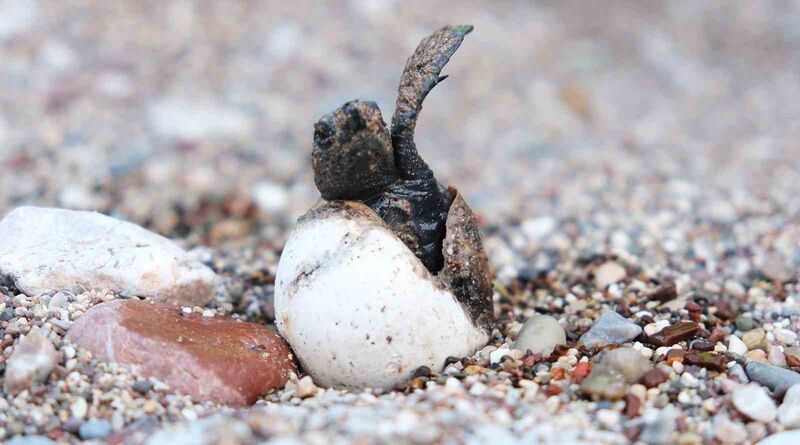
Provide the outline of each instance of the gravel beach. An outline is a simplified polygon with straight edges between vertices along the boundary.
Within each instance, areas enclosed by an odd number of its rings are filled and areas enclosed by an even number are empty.
[[[56,256],[21,236],[27,230],[57,231],[33,210],[0,235],[0,264],[25,265],[26,281],[0,277],[0,441],[16,445],[93,442],[125,444],[553,443],[746,444],[772,436],[772,445],[800,443],[800,247],[800,3],[794,1],[540,2],[310,1],[68,1],[0,0],[0,219],[22,205],[96,211],[141,226],[174,242],[147,234],[156,256],[165,251],[171,268],[191,270],[198,283],[132,288],[124,269],[105,274],[123,258],[143,270],[153,263],[137,258],[137,232],[128,235],[121,251],[114,242],[121,228],[102,229],[102,258],[82,258],[66,243]],[[285,363],[286,388],[272,390],[249,407],[195,400],[224,377],[195,379],[185,394],[143,372],[158,350],[135,356],[140,368],[105,362],[67,336],[84,313],[111,300],[166,295],[185,302],[179,315],[200,325],[229,317],[275,329],[274,288],[278,260],[297,218],[318,200],[311,169],[313,122],[355,97],[376,101],[389,120],[403,64],[421,38],[448,23],[469,23],[475,27],[444,72],[451,76],[429,95],[416,132],[417,146],[442,183],[455,185],[475,212],[493,273],[495,320],[488,345],[471,357],[451,357],[443,369],[418,369],[408,383],[392,390],[345,391],[318,387],[309,376]],[[76,281],[89,278],[71,264],[86,265],[113,290],[89,289],[85,282],[59,292],[41,264],[53,258],[70,258],[47,269]],[[193,355],[170,358],[192,364],[221,359],[199,349]],[[234,387],[235,401],[256,398]],[[7,252],[8,245],[32,250]]]

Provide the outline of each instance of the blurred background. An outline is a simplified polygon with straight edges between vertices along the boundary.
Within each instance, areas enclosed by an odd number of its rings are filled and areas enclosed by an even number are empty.
[[[800,1],[603,1],[560,1],[430,2],[422,0],[260,1],[90,1],[0,0],[0,215],[17,205],[38,204],[97,210],[136,222],[164,234],[214,246],[253,234],[281,247],[288,228],[317,198],[310,170],[312,124],[323,114],[354,98],[375,99],[389,120],[402,67],[420,39],[446,23],[470,23],[476,28],[445,70],[450,78],[428,96],[418,129],[418,146],[442,182],[460,187],[490,235],[500,227],[521,227],[532,240],[566,221],[616,228],[602,231],[609,245],[618,245],[617,231],[647,249],[649,232],[677,230],[676,222],[701,220],[724,225],[748,215],[778,215],[780,225],[798,220],[800,206]],[[658,248],[670,248],[662,236]]]

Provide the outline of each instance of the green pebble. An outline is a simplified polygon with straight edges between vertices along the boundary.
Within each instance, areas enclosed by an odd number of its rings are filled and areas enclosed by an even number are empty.
[[[741,331],[747,331],[752,330],[754,326],[753,320],[750,316],[740,315],[736,318],[735,322],[737,329]]]

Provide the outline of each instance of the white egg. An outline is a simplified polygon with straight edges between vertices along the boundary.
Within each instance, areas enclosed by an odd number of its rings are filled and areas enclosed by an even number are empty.
[[[390,388],[407,380],[418,367],[425,366],[439,372],[448,356],[469,356],[488,342],[487,324],[472,319],[486,320],[483,313],[470,316],[469,302],[461,305],[449,283],[457,282],[447,273],[431,274],[419,260],[372,209],[359,202],[320,202],[299,220],[282,254],[276,278],[275,293],[276,322],[281,334],[287,339],[304,368],[318,385],[354,388]],[[464,273],[475,266],[461,258],[454,266],[445,265],[445,271],[455,269],[464,282]],[[444,250],[459,250],[451,238],[465,231],[449,230]],[[490,290],[487,295],[461,298],[486,301],[491,308]],[[478,236],[472,239],[483,257],[472,262],[486,261]],[[459,196],[456,204],[468,209]],[[470,224],[475,224],[469,211]]]

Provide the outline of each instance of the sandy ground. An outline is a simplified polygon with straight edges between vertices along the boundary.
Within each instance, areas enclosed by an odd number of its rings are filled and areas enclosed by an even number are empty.
[[[428,97],[417,132],[417,145],[442,182],[458,186],[479,216],[497,283],[498,326],[492,346],[509,341],[534,309],[552,314],[576,333],[630,292],[646,294],[657,280],[674,279],[685,299],[737,298],[740,313],[750,314],[759,326],[798,330],[797,279],[800,255],[800,3],[795,1],[537,2],[315,1],[270,2],[160,1],[0,1],[0,215],[23,203],[102,211],[181,240],[228,278],[229,296],[214,303],[215,309],[270,323],[271,286],[247,278],[256,273],[271,275],[293,222],[317,199],[310,168],[312,125],[319,116],[354,98],[375,99],[388,119],[393,110],[396,87],[404,61],[421,38],[446,23],[470,23],[476,27],[445,71],[451,76]],[[497,395],[471,390],[474,382],[444,379],[415,394],[334,393],[301,401],[288,392],[270,396],[260,411],[229,414],[240,420],[209,418],[228,427],[223,438],[233,442],[288,437],[309,441],[467,441],[497,440],[626,442],[642,424],[625,424],[620,403],[594,402],[571,393],[529,395],[494,372],[482,383]],[[652,419],[669,410],[685,443],[716,441],[714,416],[732,409],[724,391],[713,392],[714,410],[676,400],[678,393],[648,401]],[[42,402],[4,400],[0,425],[6,437],[21,433],[44,434],[54,428],[46,409],[39,423],[26,412]],[[146,428],[127,415],[114,429],[155,429],[219,411],[219,407],[198,407],[182,399],[151,418]],[[628,277],[613,294],[593,299],[593,267],[611,257],[626,266]],[[734,415],[733,423],[747,424],[747,442],[784,428],[775,422],[749,422]],[[569,311],[570,296],[591,303]],[[129,386],[136,378],[111,369]],[[547,286],[529,285],[532,276],[548,281]],[[6,338],[18,338],[3,321]],[[58,440],[78,440],[69,432]]]

